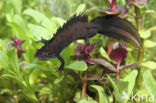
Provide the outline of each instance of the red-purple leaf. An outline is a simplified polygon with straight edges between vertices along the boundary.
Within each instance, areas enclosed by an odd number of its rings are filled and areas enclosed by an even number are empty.
[[[87,53],[90,54],[93,50],[95,48],[96,44],[91,44],[93,45],[89,45],[87,48]]]
[[[90,45],[89,45],[85,44],[87,45],[78,43],[77,45],[76,43],[75,52],[76,55],[79,59],[79,57],[82,58],[83,56],[83,60],[88,61],[90,58],[90,54],[93,50],[95,48],[96,44]]]
[[[108,69],[113,72],[117,72],[117,71],[114,65],[107,61],[108,60],[102,59],[94,59],[92,58],[88,60],[88,63],[98,64]]]
[[[126,69],[134,67],[140,64],[139,62],[135,62],[137,63],[128,64],[130,65],[122,66],[120,69],[120,71]]]

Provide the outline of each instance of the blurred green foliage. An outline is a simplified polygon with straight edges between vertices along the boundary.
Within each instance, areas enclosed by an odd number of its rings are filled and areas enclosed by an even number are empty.
[[[0,103],[36,103],[34,102],[43,103],[73,103],[73,101],[79,103],[107,103],[112,102],[112,95],[116,97],[118,103],[122,103],[122,91],[125,91],[130,98],[132,91],[136,93],[142,92],[146,94],[152,93],[156,98],[156,93],[155,89],[156,85],[154,78],[156,78],[156,36],[156,7],[155,9],[156,1],[154,0],[149,0],[147,5],[140,9],[142,14],[144,14],[141,22],[142,24],[142,31],[140,31],[140,37],[144,39],[144,44],[145,52],[140,75],[141,75],[141,86],[135,86],[135,92],[134,89],[134,85],[137,85],[136,78],[138,74],[136,68],[129,69],[122,72],[120,77],[122,78],[117,86],[113,81],[114,77],[113,75],[109,75],[107,79],[103,80],[111,82],[107,85],[103,85],[103,81],[95,79],[89,80],[88,79],[87,98],[80,99],[81,89],[82,82],[75,76],[79,75],[81,79],[83,77],[83,73],[87,68],[85,62],[79,61],[71,60],[70,56],[75,54],[73,50],[75,42],[69,45],[61,54],[66,62],[65,74],[60,77],[60,73],[57,73],[57,69],[60,65],[60,61],[58,59],[54,58],[47,61],[40,61],[34,58],[34,55],[37,49],[39,49],[44,44],[36,42],[42,37],[46,39],[52,38],[57,29],[65,23],[73,14],[78,13],[85,11],[89,16],[89,20],[99,15],[99,10],[104,10],[109,7],[105,0],[1,0],[0,3],[0,71]],[[89,40],[91,44],[96,43],[97,45],[93,53],[92,52],[93,57],[104,57],[108,58],[103,48],[105,47],[109,39],[100,35],[97,35]],[[17,38],[26,40],[22,46],[22,48],[26,51],[19,59],[17,56],[17,50],[12,46],[10,42],[12,36]],[[126,60],[126,64],[132,63],[138,61],[138,51],[134,49],[131,45],[128,45],[129,54]],[[103,73],[101,67],[94,65],[89,68],[89,73],[99,76]],[[133,25],[137,25],[136,24],[134,16],[134,9],[132,6],[129,11],[129,15],[128,19],[132,22]],[[117,0],[117,5],[125,5],[125,0]],[[68,71],[74,71],[77,73],[72,76]],[[124,101],[124,103],[128,103],[131,101]]]

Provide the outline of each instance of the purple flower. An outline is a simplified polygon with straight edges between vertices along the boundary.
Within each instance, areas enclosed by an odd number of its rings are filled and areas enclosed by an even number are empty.
[[[23,47],[21,47],[25,40],[22,40],[12,37],[13,42],[13,46],[17,49],[17,54],[19,58],[24,52],[25,54],[25,51],[21,48]]]
[[[87,62],[88,62],[91,57],[90,56],[91,51],[92,52],[96,45],[96,44],[91,45],[87,45],[79,43],[77,43],[75,49],[75,53],[77,57],[80,57]]]
[[[110,54],[111,55],[109,55],[112,60],[117,61],[115,62],[120,64],[128,55],[128,52],[125,46],[126,46],[126,43],[117,43],[116,45],[118,45],[114,48],[113,49]],[[114,45],[115,45],[115,44],[114,44]]]

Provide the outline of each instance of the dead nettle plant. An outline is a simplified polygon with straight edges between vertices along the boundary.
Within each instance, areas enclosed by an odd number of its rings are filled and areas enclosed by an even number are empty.
[[[93,58],[90,54],[94,49],[96,45],[97,44],[92,44],[92,45],[77,43],[75,49],[75,53],[76,57],[80,59],[85,61],[87,63],[88,69],[85,71],[84,76],[82,82],[83,86],[82,84],[82,92],[81,97],[84,97],[85,95],[86,90],[87,86],[87,80],[89,79],[88,76],[89,75],[88,72],[89,67],[93,65],[93,64],[100,65],[104,70],[103,69],[104,74],[114,73],[116,76],[116,83],[118,82],[120,74],[121,71],[123,70],[137,66],[140,63],[138,62],[126,65],[121,65],[121,64],[128,55],[128,52],[126,48],[126,43],[115,42],[113,45],[112,50],[110,53],[108,58]]]
[[[89,67],[93,65],[93,64],[100,65],[102,68],[103,66],[103,71],[102,75],[109,74],[109,73],[113,73],[116,75],[115,82],[118,83],[120,75],[120,72],[123,70],[134,67],[140,64],[138,63],[140,62],[136,62],[131,64],[125,65],[121,65],[121,64],[125,59],[128,55],[128,52],[126,47],[126,43],[115,42],[115,39],[110,38],[108,43],[107,50],[108,57],[106,58],[94,58],[90,55],[91,53],[94,49],[96,45],[97,44],[89,44],[88,40],[84,41],[87,43],[85,44],[77,43],[75,49],[75,57],[78,59],[84,60],[87,64],[88,68],[87,69],[84,73],[84,75],[82,81],[82,88],[81,95],[82,99],[85,95],[87,86],[88,85],[87,80],[89,79],[88,76],[89,75],[88,72]],[[100,11],[100,15],[102,16],[111,15],[117,15],[124,19],[128,18],[127,17],[128,9],[131,4],[134,4],[135,6],[135,2],[130,2],[129,4],[128,0],[125,6],[117,6],[116,4],[116,0],[111,0],[113,1],[107,0],[110,6],[110,8],[109,8],[104,11]]]

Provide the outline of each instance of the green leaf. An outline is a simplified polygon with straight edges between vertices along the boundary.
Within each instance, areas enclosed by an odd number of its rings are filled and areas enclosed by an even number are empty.
[[[31,37],[32,39],[37,41],[41,40],[41,36],[42,37],[45,39],[49,40],[52,36],[49,32],[48,30],[43,27],[39,25],[32,24],[28,24],[28,26],[32,34]]]
[[[100,49],[101,50],[99,50],[101,55],[108,60],[111,61],[111,60],[106,52],[103,48],[102,46]]]
[[[121,94],[124,92],[126,92],[127,94],[128,89],[128,85],[129,83],[128,82],[121,79],[118,83],[117,85],[119,94],[123,95]]]
[[[153,97],[156,97],[156,91],[155,93],[156,89],[156,81],[154,79],[150,70],[147,70],[147,71],[143,73],[143,77],[144,83],[149,93],[150,93],[155,96]],[[156,101],[156,100],[155,98],[154,100],[155,102],[152,103],[155,103]]]
[[[71,50],[70,46],[66,47],[61,53],[61,57],[63,57],[66,62],[66,65],[69,65],[70,61],[70,56]]]
[[[149,68],[153,70],[154,69],[156,69],[156,62],[152,61],[148,61],[143,63],[142,62],[142,66]]]
[[[97,102],[92,100],[88,100],[85,98],[81,99],[76,103],[97,103]],[[105,103],[105,102],[104,101],[104,103]]]
[[[59,17],[53,17],[51,18],[52,22],[56,21],[55,24],[59,24],[57,25],[62,26],[66,21],[63,19]]]
[[[147,10],[143,13],[146,14],[155,14],[156,12],[153,10]]]
[[[15,15],[13,19],[13,23],[14,22],[20,26],[25,33],[27,32],[27,27],[23,18],[19,15]],[[19,39],[25,39],[23,38],[25,37],[21,38]],[[22,35],[23,35],[23,34],[22,33]]]
[[[25,83],[21,83],[24,81],[20,81],[17,77],[10,74],[4,74],[0,76],[3,78],[8,78],[13,80],[17,82],[15,83],[18,83],[19,87],[20,85],[24,90],[28,90],[27,89],[24,84]]]
[[[85,10],[86,6],[85,4],[80,4],[76,10],[74,14],[78,14],[77,15],[81,13]]]
[[[68,65],[66,68],[71,69],[77,71],[83,71],[87,70],[87,64],[83,61],[77,61],[73,63]]]
[[[50,19],[46,18],[42,21],[41,25],[43,25],[52,35],[55,31],[53,30],[57,29],[52,23]]]
[[[144,43],[144,47],[147,48],[152,48],[156,46],[156,43],[150,40],[145,40]]]
[[[15,72],[14,73],[19,80],[22,81],[23,81],[23,79],[19,69],[18,58],[17,54],[17,50],[14,48],[8,52],[9,62],[11,68],[9,69],[13,69],[11,70]]]
[[[156,31],[156,26],[152,26],[152,27],[147,30],[153,31]]]
[[[5,88],[0,91],[0,95],[2,95],[6,93],[10,95],[14,94],[13,93],[13,91],[12,90],[8,88]]]
[[[108,98],[105,93],[104,89],[100,86],[96,85],[92,85],[90,86],[94,88],[98,91],[99,97],[99,103],[109,103]]]
[[[134,71],[133,71],[127,76],[123,79],[120,79],[117,85],[115,83],[111,78],[112,77],[108,76],[108,79],[111,83],[114,89],[114,93],[115,97],[119,103],[120,102],[127,103],[127,99],[125,99],[121,96],[123,96],[123,92],[125,92],[129,98],[131,94],[134,87],[136,78],[138,73],[135,69]]]
[[[151,35],[151,31],[149,30],[143,30],[138,33],[140,33],[140,37],[144,39],[146,39],[150,37]]]
[[[8,69],[9,67],[9,63],[8,56],[2,51],[0,51],[0,64],[4,69]]]
[[[59,83],[63,80],[64,76],[60,76],[62,77],[57,77],[59,78],[55,79],[54,84],[58,84]]]
[[[57,28],[55,23],[56,23],[57,22],[59,22],[57,21],[56,20],[56,18],[54,23],[54,20],[48,19],[50,18],[48,18],[43,14],[40,12],[36,10],[30,9],[26,9],[23,13],[23,14],[28,15],[34,18],[37,23],[41,23],[41,25],[45,27],[49,32],[53,34],[54,33],[55,33]],[[63,19],[59,20],[61,21],[62,20],[63,22]]]
[[[21,13],[22,7],[22,0],[10,0],[10,1],[14,8],[16,12],[17,13]],[[10,9],[11,9],[11,8],[10,7]]]
[[[37,64],[29,64],[25,66],[24,65],[24,69],[39,69],[43,71],[50,72],[51,72],[53,71],[43,66],[41,66]]]
[[[34,56],[36,52],[36,51],[37,50],[33,49],[29,48],[31,49],[27,49],[25,53],[23,55],[26,61],[31,62],[34,60]],[[25,46],[27,47],[29,45],[25,45],[27,43],[25,43],[23,46],[22,44],[23,48]],[[25,41],[27,42],[29,40]],[[31,43],[30,45],[32,45]],[[41,45],[40,44],[40,46],[41,46]]]
[[[25,10],[24,10],[23,14],[28,15],[32,17],[33,17],[36,22],[41,23],[41,21],[44,21],[42,20],[47,19],[45,15],[36,10],[31,9],[27,9]]]
[[[16,71],[20,70],[19,69],[18,60],[17,52],[15,48],[13,49],[12,50],[8,52],[9,62],[12,68]]]
[[[109,75],[107,75],[108,79],[111,83],[113,87],[114,90],[113,93],[115,95],[116,101],[120,102],[122,97],[120,96],[123,96],[119,93],[118,86],[116,84]]]
[[[133,70],[130,74],[123,79],[123,81],[128,82],[128,86],[127,89],[128,87],[127,95],[130,97],[133,90],[135,84],[136,78],[138,74],[137,70]],[[125,98],[124,103],[127,103],[127,99],[126,100]]]
[[[26,34],[24,30],[21,26],[14,22],[9,22],[8,25],[12,28],[14,33],[16,36],[17,37],[21,39],[23,39],[27,37],[25,34]]]

